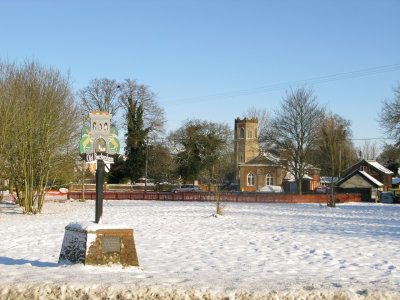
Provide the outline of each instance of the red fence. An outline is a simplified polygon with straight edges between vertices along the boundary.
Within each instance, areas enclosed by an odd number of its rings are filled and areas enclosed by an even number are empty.
[[[330,195],[324,194],[308,194],[304,195],[288,194],[274,194],[242,193],[221,193],[221,201],[226,202],[268,203],[316,203],[327,204]],[[173,201],[189,201],[214,202],[218,199],[216,193],[176,193],[133,191],[103,191],[103,198],[106,200],[150,200]],[[335,194],[336,203],[353,202],[361,202],[361,194]],[[68,199],[81,199],[81,191],[72,191],[68,193]],[[95,191],[84,191],[85,199],[95,200],[96,196]]]

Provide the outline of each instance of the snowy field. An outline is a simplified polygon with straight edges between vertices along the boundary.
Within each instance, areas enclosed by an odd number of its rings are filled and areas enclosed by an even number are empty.
[[[94,220],[95,210],[95,201],[46,202],[42,215],[24,216],[17,205],[3,200],[0,207],[0,299],[154,299],[321,299],[400,299],[400,205],[355,203],[339,204],[335,209],[315,204],[260,204],[224,203],[225,217],[212,217],[215,209],[215,203],[140,201],[104,201],[103,224],[124,224],[133,228],[137,251],[141,268],[101,267],[78,265],[57,265],[65,227],[68,223]]]

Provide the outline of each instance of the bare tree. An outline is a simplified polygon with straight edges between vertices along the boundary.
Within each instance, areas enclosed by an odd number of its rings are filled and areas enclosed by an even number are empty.
[[[50,68],[45,68],[34,62],[27,62],[21,66],[12,66],[5,76],[7,80],[2,82],[1,89],[7,91],[2,107],[2,111],[17,109],[18,117],[16,122],[11,121],[13,126],[8,128],[1,137],[8,147],[2,151],[1,157],[3,164],[7,169],[11,179],[15,181],[17,188],[23,193],[16,193],[20,203],[23,207],[25,213],[37,213],[41,211],[45,193],[45,189],[48,185],[50,172],[55,166],[56,161],[67,153],[71,146],[71,142],[76,142],[77,126],[77,111],[71,91],[69,78],[63,75],[57,70]]]
[[[324,109],[319,106],[311,89],[299,88],[299,89],[287,91],[279,110],[277,110],[267,134],[268,138],[279,148],[285,151],[289,154],[289,167],[295,178],[298,188],[298,193],[302,195],[302,181],[307,171],[307,160],[308,154],[314,146],[319,134],[319,127],[324,114]]]
[[[379,153],[379,148],[376,142],[373,142],[366,140],[363,145],[358,148],[358,155],[359,159],[371,160],[375,160],[378,157]]]
[[[115,80],[111,80],[107,78],[103,78],[99,79],[93,79],[90,81],[88,86],[82,89],[78,93],[78,95],[81,100],[85,110],[86,114],[87,114],[93,111],[104,111],[108,112],[114,116],[117,112],[120,106],[119,99],[119,93],[120,95],[119,84]]]
[[[327,206],[335,207],[335,201],[333,196],[334,192],[334,177],[338,175],[338,170],[341,163],[341,158],[342,144],[346,141],[350,134],[350,121],[344,119],[337,115],[330,113],[325,116],[322,124],[320,132],[318,146],[320,153],[324,155],[327,166],[330,171],[331,181],[330,196],[330,200]]]
[[[398,86],[393,89],[394,93],[394,98],[390,100],[388,99],[383,101],[382,106],[381,113],[379,121],[381,127],[385,132],[387,134],[392,138],[396,140],[397,145],[400,145],[400,82]]]
[[[160,107],[156,99],[156,94],[150,90],[147,86],[138,84],[135,80],[127,79],[122,83],[120,85],[120,91],[119,98],[122,108],[126,111],[128,110],[130,101],[136,102],[138,105],[141,104],[143,108],[143,118],[144,124],[142,125],[146,128],[149,128],[149,135],[153,137],[159,134],[163,134],[165,129],[164,128],[166,122],[164,109]]]

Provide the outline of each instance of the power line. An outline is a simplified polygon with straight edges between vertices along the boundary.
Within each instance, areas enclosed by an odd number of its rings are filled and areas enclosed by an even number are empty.
[[[158,137],[156,138],[151,138],[150,137],[149,142],[181,142],[185,141],[185,138],[174,138],[162,137]],[[396,140],[396,138],[382,137],[374,137],[370,138],[348,138],[344,140],[356,141],[360,141],[377,140]]]
[[[203,99],[207,99],[209,100],[219,98],[219,99],[226,98],[230,98],[251,95],[249,94],[266,93],[273,91],[285,89],[291,86],[296,85],[313,85],[342,80],[370,76],[383,73],[398,71],[400,70],[400,64],[392,64],[390,65],[386,65],[362,69],[339,73],[299,80],[285,82],[246,89],[228,92],[212,94],[208,95],[195,97],[191,98],[185,98],[178,101],[179,102],[192,102],[197,101]]]
[[[387,138],[379,137],[377,138],[350,138],[346,140],[397,140],[394,138]]]

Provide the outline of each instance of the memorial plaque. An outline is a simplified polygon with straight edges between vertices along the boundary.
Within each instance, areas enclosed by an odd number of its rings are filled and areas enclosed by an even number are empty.
[[[120,237],[118,236],[111,236],[109,237],[103,237],[101,238],[102,244],[102,251],[105,252],[120,252],[121,248],[120,243]]]

